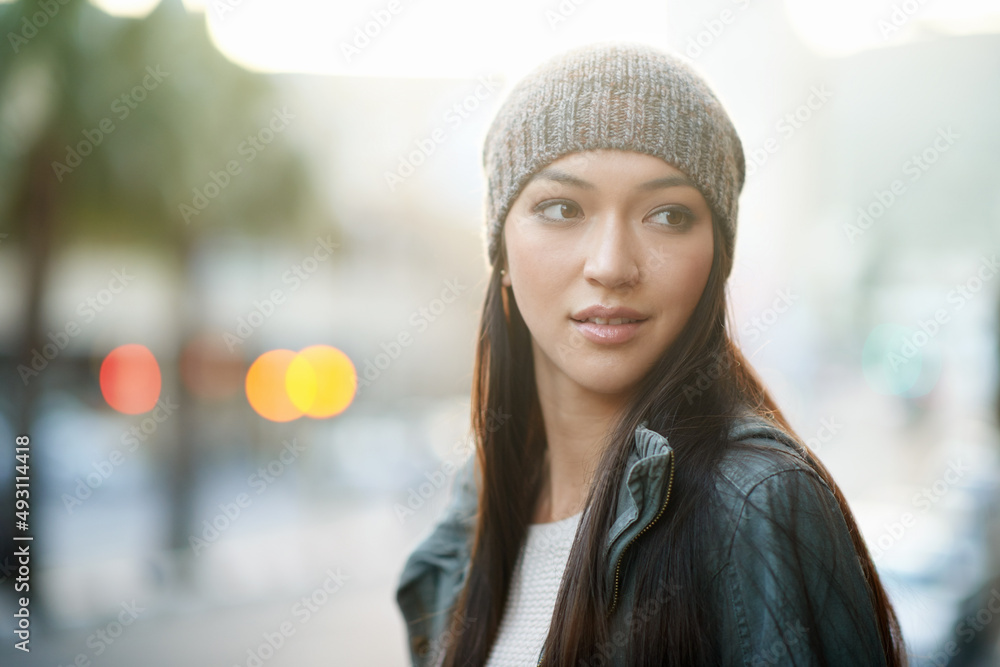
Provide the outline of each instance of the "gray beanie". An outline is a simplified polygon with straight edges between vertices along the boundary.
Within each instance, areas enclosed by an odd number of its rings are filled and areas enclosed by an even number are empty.
[[[641,43],[603,42],[570,50],[544,63],[518,82],[507,96],[487,132],[482,161],[488,181],[486,227],[489,264],[496,264],[501,229],[510,207],[531,175],[564,154],[602,148],[629,150],[660,157],[687,175],[702,193],[711,208],[715,223],[720,225],[731,256],[734,245],[738,197],[744,183],[745,165],[742,145],[732,122],[706,82],[681,59]]]

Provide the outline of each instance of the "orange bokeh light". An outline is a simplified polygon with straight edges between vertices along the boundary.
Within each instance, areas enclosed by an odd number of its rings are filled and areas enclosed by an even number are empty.
[[[352,402],[357,390],[357,377],[354,365],[342,351],[327,345],[313,345],[297,353],[285,349],[274,350],[264,353],[251,365],[246,378],[246,391],[251,407],[261,416],[272,421],[286,422],[304,415],[317,419],[330,417],[340,413]]]
[[[272,421],[285,422],[301,417],[304,412],[293,404],[285,389],[287,369],[296,355],[292,350],[280,349],[266,352],[256,359],[248,370],[246,378],[246,391],[248,400],[252,408],[261,416]]]
[[[126,344],[113,349],[104,359],[100,367],[99,380],[102,394],[107,402],[113,409],[126,414],[138,414],[150,411],[155,407],[160,394],[162,382],[159,366],[154,356],[147,347],[137,344]]]

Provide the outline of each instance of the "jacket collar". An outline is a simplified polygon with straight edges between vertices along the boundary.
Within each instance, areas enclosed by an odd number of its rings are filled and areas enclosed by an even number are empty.
[[[661,505],[666,496],[670,461],[673,451],[666,437],[649,429],[644,421],[636,429],[633,443],[619,488],[616,516],[607,539],[606,551],[611,550],[625,538],[630,538],[635,529],[642,530],[647,520],[651,520]]]
[[[674,472],[673,450],[665,436],[648,428],[644,420],[636,429],[632,447],[619,488],[616,516],[606,540],[605,550],[610,568],[608,598],[614,606],[617,602],[618,564],[631,542],[659,519],[669,502]],[[776,440],[797,450],[799,446],[785,431],[744,406],[733,421],[728,434],[731,441],[754,439]]]
[[[606,592],[613,605],[617,605],[618,564],[628,546],[643,532],[658,519],[668,501],[672,483],[673,461],[673,451],[666,437],[646,427],[648,422],[644,421],[636,427],[633,443],[619,487],[616,515],[605,543],[605,550],[611,570],[608,578],[609,588]]]

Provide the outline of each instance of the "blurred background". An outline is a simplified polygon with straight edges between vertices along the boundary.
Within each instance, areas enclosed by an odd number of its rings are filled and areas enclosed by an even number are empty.
[[[487,273],[483,240],[481,148],[487,125],[513,82],[544,59],[577,45],[609,39],[637,40],[682,54],[707,76],[741,132],[748,164],[730,292],[738,338],[798,431],[828,465],[848,497],[893,597],[915,665],[1000,665],[1000,542],[997,538],[1000,272],[1000,1],[872,0],[551,1],[477,4],[446,0],[327,3],[316,0],[33,0],[0,3],[0,468],[0,549],[0,665],[406,665],[407,639],[393,594],[406,555],[429,531],[448,497],[451,470],[469,455],[468,418],[474,339]],[[15,649],[17,559],[15,489],[17,476],[30,478],[30,654]],[[30,435],[29,470],[17,470],[15,436]],[[297,380],[274,394],[286,369]]]

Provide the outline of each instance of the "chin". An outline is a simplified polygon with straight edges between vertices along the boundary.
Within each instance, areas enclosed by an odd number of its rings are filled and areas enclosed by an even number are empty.
[[[571,375],[576,382],[586,389],[595,393],[613,395],[620,394],[633,388],[641,379],[643,374],[637,371],[618,367],[613,370],[598,368],[583,370]]]

